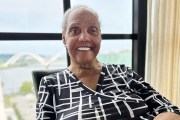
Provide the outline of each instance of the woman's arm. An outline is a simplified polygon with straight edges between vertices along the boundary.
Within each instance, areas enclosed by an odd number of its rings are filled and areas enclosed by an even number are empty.
[[[171,117],[178,116],[175,114],[179,114],[180,116],[180,110],[177,106],[173,105],[170,101],[163,96],[161,95],[147,83],[143,80],[141,76],[140,76],[136,73],[133,71],[129,69],[128,68],[126,72],[129,80],[129,82],[128,82],[131,89],[145,101],[148,106],[150,113],[151,114],[156,117],[156,116],[158,117],[154,120],[158,120],[159,117],[169,118],[170,119],[164,119],[160,118],[159,120],[170,120]],[[172,120],[176,120],[177,119],[172,119]],[[178,118],[177,120],[179,120]]]
[[[154,118],[154,120],[180,120],[180,115],[170,112],[163,112],[165,113],[161,113]]]

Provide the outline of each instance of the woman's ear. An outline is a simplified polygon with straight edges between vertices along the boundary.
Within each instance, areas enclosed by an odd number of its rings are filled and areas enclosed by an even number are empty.
[[[62,35],[63,44],[66,45],[65,34],[63,32]]]

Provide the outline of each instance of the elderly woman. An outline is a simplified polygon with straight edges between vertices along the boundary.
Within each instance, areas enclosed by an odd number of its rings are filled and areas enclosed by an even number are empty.
[[[153,89],[148,83],[144,82],[140,76],[129,68],[124,65],[104,64],[98,61],[96,57],[99,51],[101,43],[101,32],[99,19],[97,13],[91,9],[85,6],[76,6],[65,13],[64,17],[62,38],[63,42],[67,49],[70,56],[71,62],[70,66],[66,68],[60,72],[47,76],[43,77],[40,84],[38,95],[38,99],[36,108],[37,116],[37,120],[45,120],[43,119],[58,120],[154,120],[180,120],[179,113],[180,115],[180,110],[169,101]]]

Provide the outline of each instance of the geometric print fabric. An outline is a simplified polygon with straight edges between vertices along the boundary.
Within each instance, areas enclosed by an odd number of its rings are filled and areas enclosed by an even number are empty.
[[[56,120],[54,119],[61,120],[152,120],[158,114],[165,111],[174,112],[180,114],[180,110],[169,101],[157,92],[136,73],[129,68],[124,65],[104,64],[101,72],[97,86],[96,91],[93,90],[84,85],[72,72],[65,68],[63,71],[47,76],[43,77],[40,83],[38,95],[38,99],[36,107],[37,120]]]

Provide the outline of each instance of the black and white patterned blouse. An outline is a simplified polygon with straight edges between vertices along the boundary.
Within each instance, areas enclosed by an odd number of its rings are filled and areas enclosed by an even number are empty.
[[[127,67],[123,65],[105,65],[104,63],[97,87],[96,91],[93,90],[84,85],[72,72],[67,69],[55,74],[43,77],[41,81],[39,90],[38,95],[38,99],[36,107],[37,120],[92,120],[152,120],[158,114],[165,111],[174,112],[180,115],[180,110],[169,101],[157,92],[137,74],[133,71]]]

